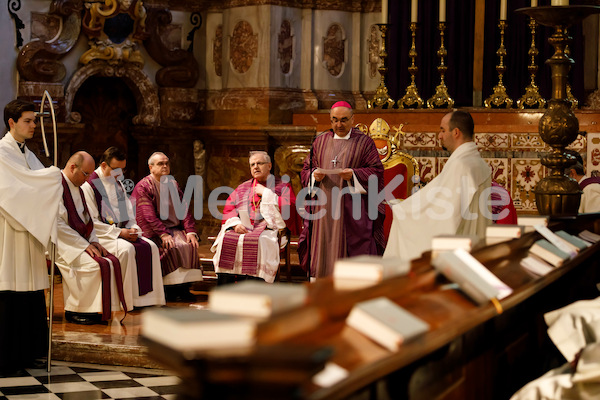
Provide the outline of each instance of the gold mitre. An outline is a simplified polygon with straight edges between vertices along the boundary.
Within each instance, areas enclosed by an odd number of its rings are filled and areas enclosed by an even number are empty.
[[[390,126],[384,119],[380,118],[376,118],[372,123],[369,129],[370,135],[373,140],[380,139],[389,140],[388,134],[390,130]]]

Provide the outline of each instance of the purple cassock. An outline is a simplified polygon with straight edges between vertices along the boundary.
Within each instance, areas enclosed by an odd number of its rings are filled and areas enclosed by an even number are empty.
[[[340,258],[368,254],[382,254],[385,247],[385,240],[383,232],[383,223],[385,215],[384,203],[370,205],[378,210],[375,220],[368,217],[368,195],[347,193],[348,182],[335,175],[327,175],[317,186],[326,197],[326,202],[319,197],[318,206],[306,207],[308,212],[313,215],[325,212],[324,216],[313,221],[304,220],[304,228],[300,236],[298,250],[303,267],[307,269],[310,261],[311,276],[320,277],[332,275],[335,261]],[[314,140],[312,156],[312,171],[310,155],[306,158],[301,175],[303,185],[307,187],[313,170],[318,167],[324,169],[351,168],[360,184],[368,191],[368,181],[371,176],[377,177],[378,194],[384,187],[383,173],[384,169],[379,157],[376,146],[372,139],[354,127],[349,134],[349,139],[334,139],[333,131],[328,131],[320,135]],[[337,200],[331,195],[335,192],[334,188],[345,189],[342,197]],[[359,215],[353,215],[353,202],[355,202],[354,208],[360,210]],[[311,223],[312,237],[308,238],[309,221]],[[372,201],[377,202],[376,196],[372,196]]]

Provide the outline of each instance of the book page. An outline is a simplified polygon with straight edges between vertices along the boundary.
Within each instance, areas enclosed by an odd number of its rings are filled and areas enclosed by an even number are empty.
[[[498,278],[482,264],[469,253],[463,249],[458,249],[453,252],[459,257],[476,273],[483,279],[488,283],[499,291],[497,298],[500,300],[506,297],[512,293],[512,289],[503,282]]]
[[[340,168],[329,169],[317,168],[317,171],[324,174],[329,175],[337,175],[342,172],[342,169]]]
[[[248,210],[244,209],[239,209],[238,212],[240,219],[243,225],[247,228],[252,228],[253,226],[250,219]]]
[[[552,244],[567,254],[572,258],[576,256],[577,253],[568,245],[563,241],[565,240],[561,238],[545,226],[540,224],[534,226],[535,230],[538,232]]]

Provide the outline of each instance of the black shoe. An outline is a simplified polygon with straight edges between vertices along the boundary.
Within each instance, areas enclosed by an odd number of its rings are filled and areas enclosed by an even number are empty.
[[[90,325],[102,323],[101,315],[97,313],[82,313],[67,311],[65,311],[65,319],[69,322],[77,324],[86,325]]]

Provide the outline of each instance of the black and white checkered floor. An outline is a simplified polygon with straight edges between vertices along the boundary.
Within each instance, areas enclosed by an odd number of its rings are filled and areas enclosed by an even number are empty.
[[[124,368],[62,363],[56,365],[54,361],[50,374],[44,369],[28,369],[20,377],[0,378],[0,400],[72,400],[115,399],[174,400],[177,396],[180,379],[161,370],[148,370],[136,368]]]

